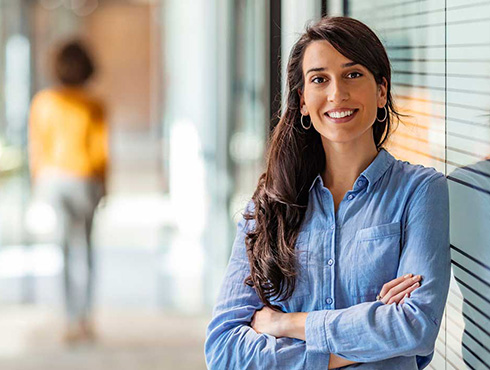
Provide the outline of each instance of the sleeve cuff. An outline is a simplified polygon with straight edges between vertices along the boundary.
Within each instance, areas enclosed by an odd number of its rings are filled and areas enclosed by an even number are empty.
[[[313,311],[308,313],[305,324],[305,333],[306,347],[307,351],[311,354],[316,353],[324,353],[328,354],[331,352],[328,343],[327,333],[325,325],[327,316],[328,314],[328,310],[323,310],[319,311]]]

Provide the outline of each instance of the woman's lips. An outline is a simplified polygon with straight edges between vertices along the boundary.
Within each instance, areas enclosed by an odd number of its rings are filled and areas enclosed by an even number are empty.
[[[331,117],[326,113],[324,114],[326,118],[335,123],[342,123],[347,122],[354,118],[356,115],[358,111],[358,109],[355,109],[353,114],[352,114],[349,116],[344,117],[340,118],[335,118]]]

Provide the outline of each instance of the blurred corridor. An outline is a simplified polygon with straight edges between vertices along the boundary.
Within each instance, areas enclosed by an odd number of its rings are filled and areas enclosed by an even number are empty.
[[[18,1],[0,0],[0,84],[5,94],[0,94],[1,148],[0,245],[0,320],[1,334],[0,369],[84,369],[88,368],[147,369],[192,369],[205,368],[202,350],[208,313],[201,293],[202,255],[189,265],[186,261],[189,248],[200,251],[199,237],[178,228],[175,216],[179,211],[173,204],[169,193],[167,132],[163,128],[162,98],[163,90],[162,19],[164,15],[161,2],[104,1],[98,2],[54,1]],[[89,89],[106,101],[110,130],[110,158],[107,196],[101,201],[95,215],[92,239],[95,253],[95,343],[85,342],[69,346],[61,341],[65,324],[63,289],[63,251],[54,243],[52,209],[34,200],[27,165],[27,113],[32,94],[53,84],[50,68],[53,47],[72,36],[82,37],[96,58],[98,72]]]

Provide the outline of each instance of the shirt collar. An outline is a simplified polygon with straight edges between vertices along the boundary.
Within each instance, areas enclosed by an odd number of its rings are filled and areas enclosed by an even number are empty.
[[[322,183],[321,184],[323,187],[323,182],[320,174],[318,174],[313,181],[309,189],[309,193],[311,190],[318,181]]]
[[[374,185],[384,174],[393,163],[394,163],[395,159],[388,151],[383,148],[382,147],[378,154],[368,167],[360,174],[358,180],[362,177],[366,178],[368,183],[367,192],[371,191]],[[323,187],[323,181],[320,174],[318,174],[313,181],[309,189],[310,192],[318,181]],[[364,186],[355,184],[354,188],[356,185],[362,188]]]

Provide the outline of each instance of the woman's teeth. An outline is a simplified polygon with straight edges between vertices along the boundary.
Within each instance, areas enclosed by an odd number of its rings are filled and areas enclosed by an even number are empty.
[[[351,111],[337,112],[327,113],[330,117],[335,118],[341,118],[352,115],[354,112],[352,109]]]

